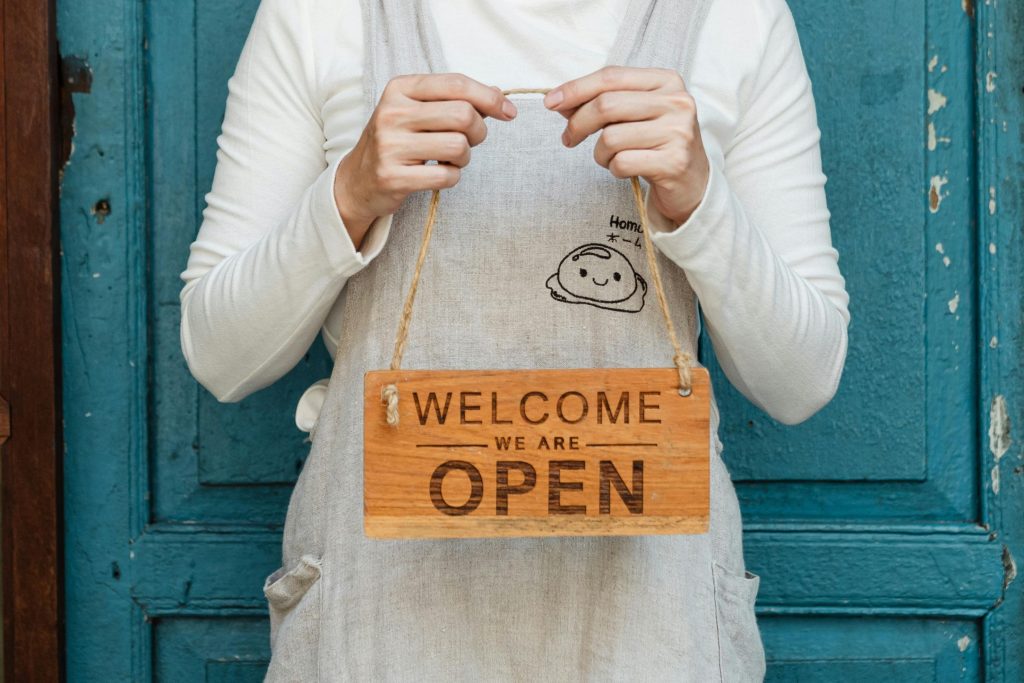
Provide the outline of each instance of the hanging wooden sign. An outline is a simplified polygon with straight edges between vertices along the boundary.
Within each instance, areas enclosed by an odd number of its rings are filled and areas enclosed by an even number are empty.
[[[692,368],[690,394],[681,396],[676,368],[501,371],[445,371],[407,370],[367,372],[364,387],[364,529],[373,538],[398,538],[699,533],[707,531],[709,508],[710,400],[707,370]],[[397,389],[397,415],[390,424],[383,395],[387,386]]]
[[[433,191],[417,259],[399,323],[390,370],[367,372],[364,378],[364,532],[368,537],[387,539],[465,537],[703,533],[708,527],[710,487],[710,377],[679,344],[664,292],[639,179],[631,177],[633,195],[640,217],[648,267],[673,353],[674,368],[462,371],[400,370],[418,283],[434,226],[440,193]]]

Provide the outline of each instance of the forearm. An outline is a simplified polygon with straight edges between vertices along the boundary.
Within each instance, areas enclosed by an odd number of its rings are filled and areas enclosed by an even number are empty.
[[[181,343],[186,360],[195,378],[221,401],[236,401],[276,380],[292,368],[308,350],[329,311],[350,276],[367,264],[382,246],[390,225],[390,217],[375,222],[362,242],[363,251],[356,251],[333,200],[332,173],[336,166],[332,165],[303,193],[293,211],[281,222],[244,248],[223,257],[224,246],[200,233],[192,248],[181,294]],[[212,196],[206,219],[213,235],[221,234],[212,229],[215,223],[231,220],[232,211]]]
[[[791,424],[804,421],[832,399],[841,376],[847,349],[847,322],[843,282],[834,268],[819,267],[816,262],[824,260],[816,253],[794,267],[801,255],[793,253],[789,263],[776,252],[762,231],[752,221],[721,170],[712,166],[707,191],[697,211],[684,225],[674,230],[655,232],[655,245],[683,270],[698,297],[717,358],[728,378],[745,396],[780,422]]]

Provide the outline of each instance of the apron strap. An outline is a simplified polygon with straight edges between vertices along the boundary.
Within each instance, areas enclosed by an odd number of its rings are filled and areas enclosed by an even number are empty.
[[[631,179],[634,199],[639,212],[648,266],[653,280],[658,301],[669,339],[674,351],[673,361],[678,372],[680,396],[688,396],[692,389],[690,368],[694,365],[694,359],[690,353],[682,349],[670,313],[657,260],[650,235],[649,219],[639,179],[634,175]],[[392,371],[399,370],[405,347],[417,289],[436,219],[437,208],[440,200],[440,190],[433,190],[429,205],[419,251],[412,278],[404,303],[397,333],[390,367]],[[389,384],[382,389],[382,399],[387,405],[386,413],[388,425],[398,425],[398,390],[396,384]],[[502,91],[504,95],[532,93],[545,94],[551,89],[511,89]]]

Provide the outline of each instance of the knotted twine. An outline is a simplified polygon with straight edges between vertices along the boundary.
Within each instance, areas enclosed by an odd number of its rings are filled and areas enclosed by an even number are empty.
[[[638,176],[631,176],[631,182],[634,199],[639,213],[648,267],[653,279],[657,298],[668,336],[673,348],[673,361],[678,373],[680,396],[689,396],[692,389],[690,368],[693,364],[693,356],[688,352],[683,350],[677,336],[668,305],[656,256],[653,249],[646,205]],[[433,190],[413,275],[404,303],[389,370],[396,371],[400,369],[419,280],[436,220],[436,215],[440,197],[440,190]],[[386,417],[388,425],[395,426],[399,423],[398,400],[398,389],[396,384],[389,384],[382,388],[382,400],[386,405]],[[520,94],[546,94],[551,89],[508,89],[502,91],[503,95]]]

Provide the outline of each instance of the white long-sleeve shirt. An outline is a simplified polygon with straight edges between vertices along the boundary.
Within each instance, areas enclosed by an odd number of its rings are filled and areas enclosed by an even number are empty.
[[[364,267],[387,245],[391,216],[376,219],[358,251],[348,235],[334,200],[333,181],[339,161],[356,144],[367,117],[362,105],[363,36],[359,0],[262,0],[230,84],[214,176],[199,234],[191,246],[181,294],[181,343],[191,374],[221,401],[237,401],[285,375],[307,352],[319,331],[332,357],[341,352],[339,296],[348,278]],[[849,298],[831,239],[815,104],[793,18],[784,0],[715,0],[706,19],[687,86],[696,101],[702,138],[712,169],[700,206],[682,225],[673,225],[649,204],[656,246],[685,272],[698,298],[715,353],[729,380],[750,400],[780,422],[797,423],[815,413],[834,396],[846,358]],[[602,66],[629,0],[443,0],[430,3],[449,67],[500,88],[552,87]],[[306,392],[296,410],[297,425],[308,432],[316,420],[326,387],[325,379]]]

